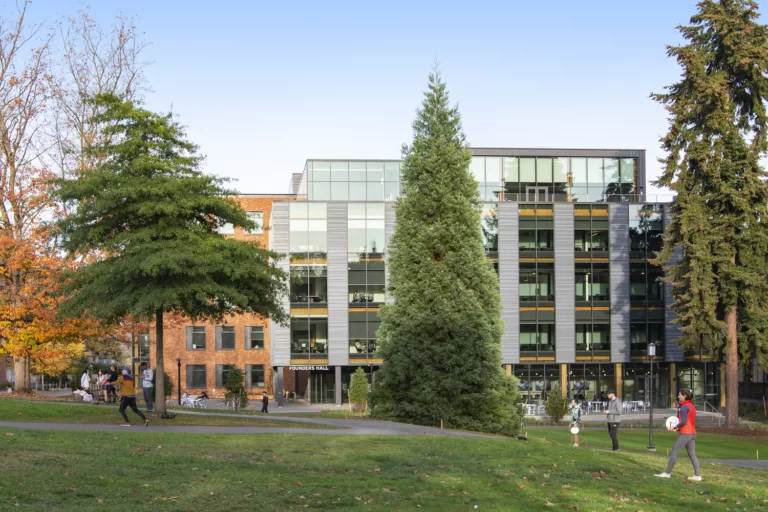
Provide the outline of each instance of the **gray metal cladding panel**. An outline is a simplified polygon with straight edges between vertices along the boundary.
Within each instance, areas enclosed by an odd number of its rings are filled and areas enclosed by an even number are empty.
[[[610,317],[610,332],[611,362],[630,362],[630,276],[629,229],[629,206],[625,204],[610,204],[609,209],[610,218],[609,231],[610,270],[610,300],[611,304]]]
[[[347,204],[331,202],[327,205],[328,267],[328,317],[329,365],[348,365],[348,339],[349,335],[348,326],[348,290],[347,235],[348,231]]]
[[[385,281],[387,288],[386,297],[385,297],[387,305],[393,303],[394,301],[389,292],[389,243],[391,238],[394,233],[394,229],[396,220],[396,216],[393,202],[386,202],[385,205]]]
[[[519,328],[520,320],[519,297],[519,238],[518,203],[504,202],[498,205],[499,231],[498,237],[499,253],[499,271],[501,302],[502,308],[501,317],[503,324],[503,331],[501,341],[502,364],[516,364],[520,362],[520,344]]]
[[[674,300],[672,296],[672,284],[665,283],[664,288],[665,292],[664,296],[665,302],[665,360],[672,362],[682,362],[685,358],[684,350],[679,346],[675,342],[682,334],[679,324],[671,323],[678,318],[672,307]],[[670,223],[671,217],[668,205],[664,205],[663,212],[663,220],[665,232]],[[682,248],[677,247],[674,252],[668,264],[674,264],[680,261],[683,255]],[[665,268],[665,278],[668,275]]]
[[[273,250],[286,256],[277,262],[278,267],[289,274],[290,266],[288,257],[289,249],[289,210],[290,202],[286,201],[273,201],[272,221]],[[290,326],[281,326],[274,322],[270,322],[270,359],[272,366],[286,366],[290,364]],[[281,300],[285,312],[290,312],[290,298],[287,293]]]
[[[574,209],[572,203],[554,203],[555,281],[554,285],[556,322],[555,329],[555,342],[556,362],[561,363],[575,363],[575,283],[574,238]]]

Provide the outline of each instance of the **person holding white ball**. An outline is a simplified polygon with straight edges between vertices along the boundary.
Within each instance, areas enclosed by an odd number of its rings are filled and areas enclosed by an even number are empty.
[[[578,435],[581,423],[581,408],[578,403],[574,398],[571,402],[571,418],[569,426],[574,444],[573,443],[574,448],[579,446],[578,442]]]
[[[679,450],[685,447],[691,460],[694,471],[694,476],[687,478],[692,481],[701,481],[700,470],[700,464],[695,452],[696,430],[695,425],[696,411],[692,401],[692,390],[688,389],[681,389],[678,394],[678,398],[680,405],[677,418],[671,417],[667,419],[667,429],[671,432],[677,430],[680,434],[671,452],[667,467],[664,473],[654,475],[663,478],[670,478],[677,459],[677,454]]]

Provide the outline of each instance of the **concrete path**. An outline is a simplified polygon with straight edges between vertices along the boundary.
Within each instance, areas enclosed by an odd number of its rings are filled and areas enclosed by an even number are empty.
[[[747,468],[756,469],[768,470],[768,461],[764,460],[733,460],[711,459],[700,459],[700,462],[729,465],[743,467]]]

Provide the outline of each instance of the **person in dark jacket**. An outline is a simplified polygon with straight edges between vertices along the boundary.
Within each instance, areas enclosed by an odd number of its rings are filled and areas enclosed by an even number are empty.
[[[608,429],[612,442],[612,451],[619,451],[619,445],[617,435],[621,421],[622,407],[622,401],[616,395],[615,390],[611,390],[607,392],[608,399],[609,399],[607,408],[604,412],[607,416],[607,423]]]
[[[261,412],[264,413],[268,413],[268,406],[269,400],[268,395],[266,391],[264,391],[263,394],[262,400],[262,404],[263,404]]]
[[[695,452],[696,432],[695,424],[696,416],[696,409],[691,401],[692,397],[692,390],[688,389],[681,389],[678,395],[678,399],[680,403],[680,407],[678,411],[678,425],[668,428],[669,431],[678,431],[680,434],[671,452],[667,467],[664,473],[654,475],[663,478],[670,478],[673,469],[676,463],[678,451],[685,447],[693,465],[694,475],[687,478],[692,481],[701,481],[700,470],[700,465]]]
[[[107,393],[108,403],[115,403],[117,399],[117,394],[115,386],[115,382],[118,380],[119,376],[115,365],[110,365],[110,371],[109,376],[106,387],[107,389]]]

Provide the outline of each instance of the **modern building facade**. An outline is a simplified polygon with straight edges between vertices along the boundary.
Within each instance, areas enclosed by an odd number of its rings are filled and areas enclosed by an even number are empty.
[[[667,203],[645,193],[645,151],[629,150],[474,148],[470,172],[476,177],[484,204],[481,226],[487,258],[499,274],[504,330],[501,343],[502,363],[509,374],[517,375],[524,401],[541,401],[556,385],[590,401],[611,388],[626,400],[646,401],[652,385],[655,405],[670,406],[679,387],[692,387],[697,403],[724,407],[724,367],[705,353],[687,354],[674,343],[680,334],[670,307],[669,288],[662,282],[663,270],[652,263],[653,253],[661,248],[661,235],[669,220]],[[278,263],[290,276],[290,294],[283,298],[283,307],[290,312],[290,325],[271,325],[262,319],[230,319],[231,325],[182,325],[167,344],[166,366],[179,356],[182,360],[181,376],[183,389],[219,388],[228,366],[263,365],[264,382],[247,381],[255,393],[265,389],[279,396],[288,390],[312,402],[345,403],[351,372],[363,366],[375,382],[375,371],[382,362],[377,352],[380,307],[393,299],[386,294],[388,247],[395,225],[394,202],[401,193],[399,160],[308,160],[302,173],[292,175],[290,195],[261,197],[260,211],[267,230],[260,241],[286,257]],[[263,356],[256,363],[248,349],[248,328],[263,328]],[[657,345],[654,363],[656,378],[651,382],[647,346],[652,342]],[[244,345],[242,352],[223,349],[225,336],[227,347]],[[194,342],[205,331],[204,351]],[[256,196],[241,196],[246,211],[254,209],[245,202]]]

